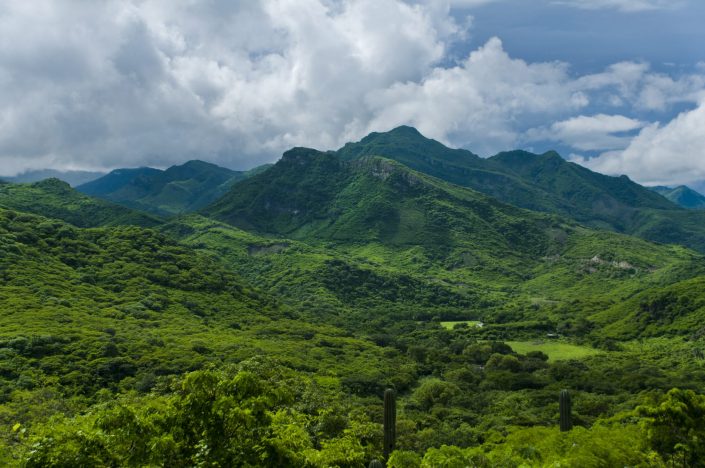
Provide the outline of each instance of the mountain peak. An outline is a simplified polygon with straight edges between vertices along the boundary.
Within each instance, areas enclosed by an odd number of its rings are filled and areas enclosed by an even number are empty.
[[[554,150],[549,150],[541,155],[543,158],[551,160],[556,160],[565,161],[564,159],[559,153]]]
[[[202,168],[205,167],[217,167],[216,165],[202,160],[194,159],[195,160],[191,160],[184,162],[186,163],[181,164],[181,167]]]
[[[435,175],[434,169],[451,165],[455,167],[474,165],[480,157],[466,150],[449,148],[437,141],[426,137],[413,127],[407,126],[399,126],[387,132],[379,133],[371,133],[358,142],[348,143],[336,152],[343,160],[352,160],[366,156],[380,156],[391,159],[408,166],[413,169]]]
[[[322,152],[318,150],[312,148],[304,147],[294,147],[284,152],[281,159],[286,160],[297,159],[303,157],[308,157],[312,155],[321,154]]]
[[[386,133],[393,134],[420,137],[428,139],[418,131],[415,127],[406,125],[403,125],[396,127]]]
[[[245,177],[243,173],[230,170],[202,160],[191,160],[179,165],[174,165],[163,171],[146,167],[131,169],[118,169],[97,180],[79,187],[83,193],[96,196],[130,207],[160,215],[172,215],[196,210],[210,203],[229,190],[232,184]]]
[[[66,191],[71,191],[71,186],[66,182],[57,178],[53,177],[31,184],[34,186],[47,190],[63,192]]]
[[[705,196],[685,185],[681,185],[674,188],[661,186],[651,187],[649,188],[658,193],[674,203],[684,208],[701,210],[705,209]]]
[[[512,167],[551,163],[555,165],[565,163],[566,161],[560,154],[553,150],[540,154],[533,153],[525,150],[514,150],[510,151],[503,151],[489,158],[489,161]]]

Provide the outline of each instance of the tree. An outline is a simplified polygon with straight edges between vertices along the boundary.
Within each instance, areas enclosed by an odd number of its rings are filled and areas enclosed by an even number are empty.
[[[647,430],[647,436],[651,447],[674,466],[691,467],[701,466],[705,457],[705,396],[697,394],[690,390],[671,389],[658,406],[642,406],[638,408],[638,414],[647,417],[645,425]]]

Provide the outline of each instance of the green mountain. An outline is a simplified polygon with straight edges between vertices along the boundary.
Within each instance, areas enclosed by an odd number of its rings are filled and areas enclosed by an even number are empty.
[[[360,158],[348,163],[334,154],[303,148],[297,148],[287,152],[273,168],[238,184],[226,195],[212,205],[203,210],[204,214],[247,230],[299,239],[316,239],[356,243],[375,242],[396,246],[418,245],[441,255],[450,248],[462,245],[477,251],[490,251],[506,253],[507,257],[544,253],[549,247],[550,240],[545,231],[559,222],[547,216],[533,213],[506,205],[477,192],[459,187],[411,170],[396,162],[378,157]]]
[[[77,189],[83,193],[94,196],[105,197],[114,192],[118,191],[124,187],[129,185],[134,181],[138,179],[148,180],[151,177],[161,173],[161,170],[145,167],[140,168],[126,169],[117,169],[112,171],[108,174],[93,181],[80,185]],[[147,190],[146,186],[143,190]]]
[[[586,225],[637,235],[649,240],[666,243],[679,243],[705,252],[705,217],[701,215],[684,214],[682,209],[652,191],[635,183],[624,176],[612,177],[593,172],[579,165],[566,161],[553,151],[540,155],[522,151],[504,152],[485,160],[465,150],[451,149],[436,141],[425,138],[416,130],[410,127],[400,127],[385,133],[373,133],[356,143],[348,143],[336,153],[346,160],[354,160],[363,156],[376,155],[396,160],[412,168],[456,184],[471,188],[513,205],[533,210],[555,213],[570,217]]]
[[[180,213],[194,211],[207,205],[221,196],[236,182],[247,177],[247,173],[234,171],[205,162],[194,160],[178,166],[173,166],[163,171],[150,168],[118,169],[101,178],[78,187],[81,192],[102,198],[133,208],[161,215],[172,215]]]
[[[105,172],[85,171],[69,171],[47,170],[35,170],[33,171],[28,171],[13,177],[2,177],[5,181],[16,183],[32,183],[51,178],[55,178],[68,183],[73,187],[87,183],[105,175]]]
[[[674,188],[662,186],[649,187],[650,189],[663,196],[678,205],[688,209],[705,209],[705,197],[696,191],[686,186],[682,186],[682,185]]]
[[[287,152],[271,170],[235,185],[233,190],[201,213],[240,229],[233,231],[219,223],[203,222],[196,218],[180,218],[164,227],[165,231],[222,258],[243,275],[260,284],[269,284],[269,277],[276,278],[272,289],[300,306],[307,304],[324,315],[336,309],[355,324],[372,316],[405,319],[412,317],[497,321],[498,317],[535,321],[527,328],[554,329],[562,321],[574,322],[587,319],[616,294],[633,295],[653,285],[674,283],[698,274],[701,257],[679,246],[658,246],[634,237],[584,228],[566,219],[512,207],[469,189],[460,187],[412,170],[391,160],[369,156],[345,162],[335,154],[299,148]],[[345,327],[345,319],[335,322]],[[545,305],[535,308],[536,301]]]
[[[59,219],[79,227],[87,227],[129,225],[151,227],[160,224],[161,220],[154,216],[85,195],[71,188],[68,183],[55,179],[49,179],[31,184],[0,184],[0,207],[41,215],[50,218]]]

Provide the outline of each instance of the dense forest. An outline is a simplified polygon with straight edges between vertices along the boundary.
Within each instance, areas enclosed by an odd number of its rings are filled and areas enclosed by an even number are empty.
[[[29,184],[0,184],[0,466],[216,466],[340,467],[705,466],[705,247],[700,211],[689,210],[627,179],[601,176],[550,154],[504,153],[485,160],[463,150],[451,150],[404,127],[384,134],[373,134],[334,153],[295,147],[276,164],[243,174],[196,162],[165,171],[115,172],[84,186],[82,193],[55,179]],[[392,421],[384,394],[390,388],[395,404]]]

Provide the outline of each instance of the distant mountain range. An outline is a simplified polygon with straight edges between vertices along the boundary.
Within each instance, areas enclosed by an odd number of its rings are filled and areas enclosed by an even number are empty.
[[[371,196],[353,193],[364,183],[354,179],[360,175],[361,161],[391,168],[390,161],[372,163],[371,157],[387,158],[414,171],[416,179],[425,174],[455,185],[475,190],[509,205],[540,212],[556,214],[589,226],[638,236],[651,241],[680,244],[705,252],[705,210],[693,212],[705,208],[705,197],[686,187],[649,189],[632,181],[626,176],[612,177],[593,172],[582,166],[567,161],[554,152],[539,154],[522,151],[503,152],[485,159],[463,149],[451,149],[436,141],[425,137],[412,127],[402,126],[387,132],[370,134],[358,142],[349,143],[337,151],[320,152],[301,148],[287,152],[273,171],[268,164],[246,172],[234,171],[209,163],[196,160],[162,170],[147,167],[116,170],[77,187],[80,192],[107,200],[137,210],[165,217],[202,210],[224,220],[287,235],[302,229],[322,234],[321,222],[304,228],[305,224],[340,209],[337,191],[343,191],[345,197],[367,203]],[[314,172],[303,175],[300,183],[294,183],[292,171],[303,166]],[[271,220],[254,210],[280,206]],[[370,214],[395,198],[379,194],[384,203],[369,206]],[[251,183],[245,180],[259,174]],[[361,217],[361,206],[355,209]],[[291,158],[299,162],[292,166]]]
[[[682,207],[690,209],[705,210],[705,196],[694,190],[686,186],[681,185],[674,188],[661,186],[650,187],[650,189],[661,195]]]
[[[47,169],[43,170],[28,171],[13,177],[0,177],[0,179],[10,182],[17,183],[32,183],[51,178],[59,179],[67,183],[73,187],[89,182],[105,175],[105,172],[77,171],[62,171]]]
[[[230,189],[233,184],[267,167],[266,166],[245,172],[235,171],[202,161],[194,160],[178,166],[173,166],[165,170],[149,168],[117,169],[102,177],[77,187],[83,193],[119,203],[132,208],[160,215],[173,215],[197,210],[216,200]]]
[[[434,140],[426,138],[414,128],[403,126],[385,133],[373,133],[355,143],[349,143],[335,153],[343,159],[352,160],[368,155],[377,155],[395,160],[409,167],[452,183],[474,189],[509,204],[533,210],[559,214],[576,220],[586,225],[634,235],[657,242],[677,243],[705,251],[705,213],[691,213],[660,195],[632,181],[626,176],[612,177],[593,172],[577,164],[566,161],[554,152],[535,154],[524,151],[503,152],[485,160],[467,150],[449,148]]]

